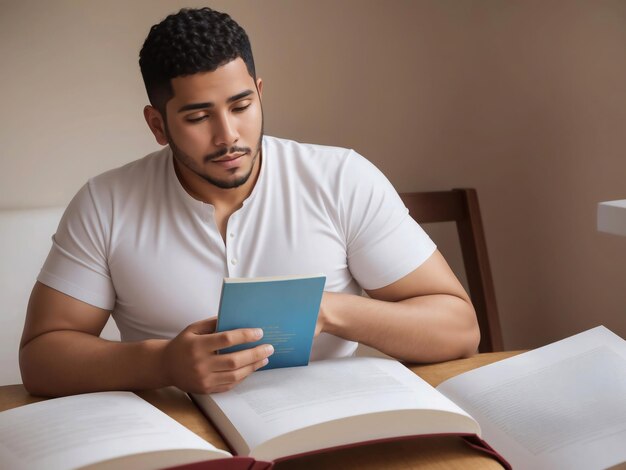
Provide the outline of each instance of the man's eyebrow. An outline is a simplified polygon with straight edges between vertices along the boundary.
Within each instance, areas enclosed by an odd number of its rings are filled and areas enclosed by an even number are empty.
[[[182,106],[178,111],[179,113],[181,112],[193,110],[204,109],[211,108],[215,106],[213,102],[203,102],[201,103],[193,103]],[[252,90],[246,90],[242,92],[228,98],[226,101],[229,104],[239,100],[248,96],[255,92]]]
[[[242,92],[230,97],[227,99],[227,103],[232,103],[248,96],[254,93],[254,91],[252,90],[246,90]]]
[[[202,103],[193,103],[182,106],[178,111],[179,113],[181,112],[193,110],[203,109],[210,108],[214,106],[214,104],[210,102],[206,102]]]

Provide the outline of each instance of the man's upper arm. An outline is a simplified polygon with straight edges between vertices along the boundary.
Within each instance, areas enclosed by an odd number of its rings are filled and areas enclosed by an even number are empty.
[[[112,208],[95,201],[106,197],[95,198],[92,184],[88,183],[82,187],[69,204],[52,239],[52,246],[37,279],[41,283],[64,294],[104,310],[112,310],[115,304],[116,296],[109,269],[110,231],[109,215]]]
[[[375,290],[388,285],[410,274],[432,256],[437,246],[409,214],[408,210],[387,178],[373,165],[358,154],[353,153],[347,160],[338,189],[339,213],[346,242],[348,266],[353,277],[364,290]]]
[[[437,249],[427,260],[414,270],[400,279],[384,287],[366,291],[369,296],[375,299],[389,301],[399,301],[411,298],[425,295],[442,294],[453,295],[469,302],[469,298],[465,290],[452,271],[440,252]]]
[[[34,287],[29,301],[24,329],[21,340],[20,349],[37,337],[49,332],[61,330],[69,330],[78,331],[98,336],[107,322],[110,312],[83,302],[49,287],[37,281]]]

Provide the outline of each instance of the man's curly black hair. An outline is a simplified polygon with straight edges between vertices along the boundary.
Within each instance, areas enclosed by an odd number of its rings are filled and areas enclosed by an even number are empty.
[[[167,16],[161,23],[152,26],[140,52],[139,64],[150,103],[164,115],[166,102],[174,95],[170,79],[200,72],[213,71],[232,60],[241,57],[244,62],[251,77],[256,80],[256,74],[250,42],[244,29],[227,14],[206,7],[199,9],[181,9],[178,13]]]

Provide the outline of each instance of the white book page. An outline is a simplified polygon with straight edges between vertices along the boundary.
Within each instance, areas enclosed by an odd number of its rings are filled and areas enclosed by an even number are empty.
[[[480,433],[478,426],[466,413],[398,362],[387,359],[358,357],[314,362],[305,367],[278,369],[256,372],[232,390],[228,392],[196,397],[201,406],[205,407],[214,420],[219,413],[212,401],[225,412],[233,427],[239,430],[247,447],[233,437],[221,422],[215,422],[238,452],[245,455],[252,449],[251,455],[260,458],[273,458],[309,450],[384,437],[425,433],[454,432]],[[285,443],[277,455],[255,453],[254,449],[264,442],[302,428],[313,427],[332,420],[341,432],[324,427],[313,433],[317,442],[306,442],[304,447],[295,448]],[[357,420],[359,426],[337,421],[365,414],[376,414],[375,421]],[[406,410],[421,410],[423,419],[417,419]],[[385,419],[382,412],[387,412],[390,419]],[[296,441],[306,441],[301,434]]]
[[[626,461],[626,342],[603,327],[598,327],[554,344],[462,374],[441,384],[438,389],[469,412],[481,424],[484,439],[516,468],[549,469],[601,469]]]
[[[230,457],[229,453],[216,448],[156,408],[130,392],[102,392],[54,399],[20,407],[0,413],[0,468],[39,470],[47,470],[77,468],[98,462],[131,454],[161,451],[172,449],[201,449],[205,452],[214,452],[217,457]],[[212,457],[208,454],[201,458],[196,455],[195,460],[207,460]],[[161,455],[158,462],[168,462]],[[133,468],[142,468],[138,462]],[[156,466],[153,460],[151,467]]]

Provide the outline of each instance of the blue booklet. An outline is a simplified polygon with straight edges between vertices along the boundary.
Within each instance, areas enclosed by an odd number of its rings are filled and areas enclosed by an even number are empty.
[[[222,287],[217,326],[217,332],[241,328],[261,328],[265,334],[260,341],[244,344],[222,349],[221,353],[235,352],[262,344],[273,344],[274,354],[270,356],[268,364],[259,370],[308,365],[315,328],[326,278],[323,274],[314,276],[297,276],[254,278],[225,278]]]

